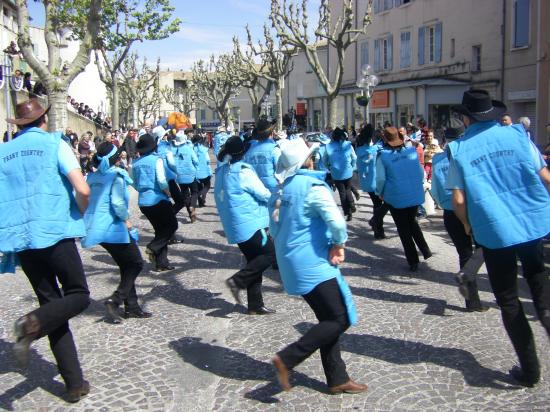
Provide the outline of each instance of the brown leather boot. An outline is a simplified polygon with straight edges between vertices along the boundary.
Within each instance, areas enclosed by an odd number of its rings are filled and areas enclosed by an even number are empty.
[[[289,382],[289,370],[278,355],[274,355],[276,356],[271,360],[276,369],[277,375],[278,380],[283,390],[288,391],[292,388]]]
[[[349,381],[343,384],[335,386],[329,388],[329,392],[332,394],[342,394],[340,393],[356,394],[364,392],[368,390],[368,385],[362,384],[357,383],[350,379]]]
[[[28,366],[30,354],[29,353],[31,343],[38,338],[40,330],[40,325],[38,320],[34,314],[28,314],[16,320],[14,327],[14,332],[16,339],[16,341],[13,346],[14,355],[17,361],[22,368],[26,368]]]

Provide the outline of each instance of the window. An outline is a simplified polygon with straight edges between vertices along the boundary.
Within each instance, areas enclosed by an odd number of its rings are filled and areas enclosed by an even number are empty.
[[[414,0],[395,0],[395,7],[398,7],[405,4],[411,3]]]
[[[420,27],[418,33],[418,64],[422,65],[426,63],[440,63],[442,59],[442,23],[438,23],[434,25],[425,27]],[[426,59],[426,52],[427,54],[427,62]]]
[[[205,109],[201,109],[200,112],[200,121],[202,122],[206,121],[206,111]]]
[[[182,80],[174,80],[174,90],[182,92],[183,91],[187,88],[186,85],[186,81]]]
[[[394,0],[375,0],[373,1],[374,9],[374,13],[379,13],[384,11],[389,10],[393,7]],[[398,0],[395,0],[397,5]]]
[[[453,39],[455,38],[451,39],[450,56],[452,58],[456,57],[455,56],[455,39]]]
[[[406,68],[411,66],[411,31],[401,32],[400,39],[401,39],[400,50],[400,68]]]
[[[481,45],[476,45],[472,47],[472,56],[471,71],[474,72],[480,72],[481,70]]]
[[[365,66],[365,65],[369,64],[368,47],[368,40],[361,43],[360,66],[361,67]]]
[[[393,37],[391,34],[386,37],[379,39],[375,39],[374,71],[378,72],[381,71],[391,71],[393,68]]]
[[[514,5],[513,43],[513,47],[517,48],[522,47],[526,47],[529,45],[530,13],[530,0],[515,0]]]

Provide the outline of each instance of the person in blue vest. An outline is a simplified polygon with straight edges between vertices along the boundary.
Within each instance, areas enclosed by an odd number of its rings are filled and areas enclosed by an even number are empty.
[[[357,316],[350,289],[344,280],[338,266],[345,260],[344,248],[347,238],[346,223],[334,200],[332,192],[325,182],[325,172],[314,170],[313,155],[318,145],[307,146],[303,139],[299,138],[285,144],[277,166],[276,175],[283,184],[281,191],[269,200],[270,228],[274,241],[278,265],[284,287],[288,294],[302,296],[314,312],[319,322],[309,330],[298,340],[277,353],[272,361],[276,369],[279,382],[284,390],[290,390],[289,372],[319,349],[322,363],[330,393],[359,393],[367,390],[367,385],[359,384],[350,379],[340,352],[339,338],[349,327],[357,323]]]
[[[459,266],[462,270],[474,253],[473,242],[471,235],[465,232],[464,227],[453,211],[452,200],[452,191],[445,189],[449,166],[447,151],[434,155],[432,162],[432,172],[431,193],[433,198],[440,206],[443,210],[443,220],[445,228],[454,245],[459,257]],[[471,312],[482,312],[488,310],[488,306],[483,306],[480,301],[476,279],[473,277],[465,281],[464,288],[460,287],[461,293],[465,294],[465,305],[467,310]],[[457,139],[463,132],[463,124],[456,119],[451,119],[451,126],[445,131],[445,135],[447,142],[451,142]]]
[[[272,240],[268,233],[269,222],[267,204],[271,194],[258,177],[251,166],[243,162],[245,146],[243,141],[237,136],[232,136],[225,144],[217,157],[223,164],[216,169],[216,180],[214,193],[216,205],[228,243],[237,245],[247,260],[246,266],[225,281],[237,303],[241,303],[240,291],[246,289],[247,293],[248,315],[263,315],[275,313],[275,311],[266,307],[264,303],[261,290],[263,273],[269,266],[275,263],[275,253]]]
[[[352,214],[356,212],[355,203],[351,187],[351,181],[356,165],[356,154],[350,142],[346,140],[346,135],[345,131],[337,127],[332,132],[331,137],[332,141],[326,147],[323,160],[324,165],[330,170],[330,174],[339,193],[340,200],[343,211],[348,221],[352,221]]]
[[[229,138],[231,135],[228,131],[225,126],[219,126],[213,137],[213,151],[216,158],[218,158],[219,153],[221,149],[225,143]],[[219,160],[217,166],[221,166]]]
[[[405,147],[403,138],[395,127],[385,127],[383,134],[385,145],[378,155],[376,166],[376,194],[387,204],[394,221],[405,252],[406,259],[411,271],[417,271],[419,263],[418,253],[416,247],[418,246],[425,260],[431,257],[432,253],[426,242],[421,229],[416,218],[418,208],[424,201],[424,191],[423,184],[424,172],[418,159],[418,155],[415,149]]]
[[[182,193],[185,206],[192,224],[196,221],[196,210],[198,198],[198,183],[196,179],[196,175],[198,163],[198,159],[193,147],[192,143],[188,138],[186,132],[178,131],[174,144],[173,151],[175,164],[177,172],[177,177],[176,179]]]
[[[275,124],[261,118],[255,126],[251,143],[244,157],[244,161],[252,166],[265,187],[273,193],[277,190],[278,183],[274,175],[277,162],[281,152],[279,147],[272,137]]]
[[[15,253],[38,299],[40,307],[16,320],[14,354],[21,366],[26,367],[29,361],[29,350],[33,341],[48,335],[51,348],[67,390],[66,398],[67,402],[77,402],[90,391],[90,384],[84,379],[75,344],[68,321],[89,307],[89,292],[82,263],[74,238],[85,236],[85,228],[82,216],[88,204],[89,188],[82,174],[80,166],[70,146],[63,141],[60,133],[48,133],[47,118],[48,108],[44,109],[35,98],[18,104],[15,109],[16,117],[6,121],[18,126],[20,130],[17,139],[0,145],[0,200],[0,252],[7,254]]]
[[[198,162],[196,172],[196,179],[199,185],[198,202],[198,207],[204,207],[206,204],[206,197],[211,185],[212,170],[210,164],[210,157],[205,137],[198,132],[193,138],[193,146]]]
[[[389,209],[388,205],[382,201],[376,193],[376,162],[378,154],[383,149],[383,142],[380,140],[371,146],[374,130],[371,124],[368,124],[362,128],[356,140],[357,148],[356,152],[357,156],[357,168],[360,186],[361,190],[368,193],[373,205],[373,216],[368,222],[373,230],[375,239],[385,239],[385,234],[383,224],[383,220]]]
[[[133,175],[134,185],[138,193],[138,203],[140,210],[150,222],[154,230],[154,237],[146,248],[146,253],[150,262],[154,265],[154,272],[161,272],[175,269],[168,261],[168,244],[178,227],[178,223],[173,211],[168,184],[166,179],[164,163],[155,151],[157,146],[154,137],[146,133],[140,137],[136,147],[140,157],[133,162]]]
[[[99,145],[93,160],[97,171],[88,176],[87,181],[91,191],[89,205],[84,215],[84,221],[86,225],[86,235],[81,242],[83,247],[88,248],[100,244],[113,258],[119,267],[120,271],[120,282],[115,292],[105,302],[108,318],[112,323],[117,324],[121,323],[121,317],[118,310],[120,305],[124,303],[124,318],[150,318],[152,314],[143,310],[139,305],[135,286],[135,282],[143,267],[143,260],[137,245],[137,229],[133,228],[129,216],[129,198],[128,185],[134,184],[127,172],[117,166],[121,152],[111,142],[104,142]]]
[[[550,230],[550,174],[540,154],[532,143],[521,125],[502,126],[497,122],[507,109],[502,102],[492,100],[488,92],[484,90],[469,90],[463,94],[462,104],[453,108],[463,119],[466,129],[463,138],[449,144],[450,162],[446,188],[453,191],[452,200],[455,213],[463,224],[467,233],[472,233],[476,242],[481,245],[490,283],[502,316],[503,322],[521,364],[510,369],[510,375],[519,384],[530,388],[540,381],[540,366],[536,352],[532,331],[518,296],[517,259],[521,261],[524,276],[529,286],[537,315],[550,337],[550,280],[544,266],[542,239]]]

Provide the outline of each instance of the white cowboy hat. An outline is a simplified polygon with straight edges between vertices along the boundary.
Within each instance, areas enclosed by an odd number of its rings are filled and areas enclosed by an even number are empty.
[[[152,131],[152,134],[154,138],[155,138],[157,142],[163,138],[167,132],[164,128],[165,127],[158,125],[160,126],[156,126]]]
[[[302,138],[297,139],[286,142],[281,149],[281,154],[277,163],[275,174],[275,176],[280,183],[284,182],[288,178],[294,176],[304,163],[319,146],[319,144],[315,143],[308,147],[306,143]]]

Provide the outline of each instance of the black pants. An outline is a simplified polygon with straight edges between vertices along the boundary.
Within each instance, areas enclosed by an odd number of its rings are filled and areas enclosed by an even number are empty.
[[[184,200],[184,204],[190,216],[193,209],[197,207],[198,193],[198,181],[194,181],[191,183],[186,184],[184,183],[178,183]]]
[[[415,206],[399,209],[389,205],[389,209],[397,228],[398,234],[402,243],[407,261],[410,265],[417,264],[419,261],[416,245],[418,247],[425,258],[429,256],[431,252],[425,240],[421,229],[416,219],[416,215],[418,210],[418,206]]]
[[[387,204],[380,199],[380,197],[373,192],[368,192],[370,198],[373,204],[373,215],[371,220],[372,222],[373,231],[375,232],[375,235],[384,234],[383,221],[384,218],[388,212],[389,208]]]
[[[353,196],[351,189],[351,178],[343,180],[334,180],[334,183],[338,191],[342,208],[345,216],[347,216],[353,213],[355,209],[355,204]]]
[[[459,256],[459,267],[463,268],[466,263],[471,257],[473,253],[473,242],[472,237],[465,232],[464,226],[452,210],[444,210],[443,217],[445,228],[451,239]],[[475,276],[472,279],[467,281],[466,285],[468,289],[470,299],[465,300],[466,308],[473,309],[481,307],[481,303],[478,292],[477,282]]]
[[[248,240],[237,245],[245,257],[247,262],[246,266],[233,275],[232,278],[238,287],[247,290],[248,310],[256,310],[260,308],[264,305],[261,289],[263,272],[270,266],[276,262],[274,245],[270,237],[268,236],[266,244],[262,247],[262,231],[259,230]]]
[[[176,182],[175,180],[169,180],[168,183],[170,193],[172,198],[174,202],[173,206],[174,214],[177,215],[177,214],[185,205],[185,201],[182,194],[179,186]]]
[[[278,353],[279,356],[287,368],[292,369],[311,355],[318,349],[320,349],[322,363],[328,386],[333,387],[345,383],[349,380],[345,364],[341,357],[339,341],[340,337],[350,326],[346,307],[336,279],[332,279],[321,283],[303,297],[314,312],[319,322],[304,334],[301,338]]]
[[[549,336],[550,336],[550,317],[547,312],[550,308],[550,280],[544,270],[543,249],[541,240],[536,240],[504,248],[498,249],[490,249],[483,247],[484,258],[486,265],[491,286],[497,302],[500,308],[504,326],[517,354],[522,369],[528,377],[535,378],[540,377],[540,369],[532,331],[526,318],[520,301],[518,297],[517,272],[517,257],[521,262],[524,276],[529,286],[535,308]]]
[[[32,286],[40,304],[39,308],[30,313],[38,319],[40,326],[40,332],[39,337],[48,336],[51,348],[57,363],[59,371],[68,389],[80,387],[84,382],[76,348],[68,321],[88,307],[89,303],[89,292],[81,260],[74,239],[65,239],[52,246],[42,249],[27,250],[18,253],[22,267]],[[61,285],[61,291],[58,285],[58,280]]]
[[[100,243],[114,259],[120,270],[120,282],[117,289],[110,298],[119,305],[123,303],[127,309],[131,310],[138,309],[139,307],[135,283],[136,279],[143,268],[143,261],[139,249],[133,240],[128,243]]]
[[[206,202],[206,198],[207,194],[211,187],[211,176],[202,179],[198,179],[199,192],[198,197],[198,205],[201,207],[205,206]]]
[[[153,227],[155,234],[153,239],[147,246],[154,254],[156,258],[156,262],[157,266],[166,266],[169,264],[167,256],[168,252],[168,243],[172,236],[176,231],[178,227],[178,223],[173,211],[172,204],[168,201],[164,200],[152,206],[140,206],[140,210],[147,218]]]

